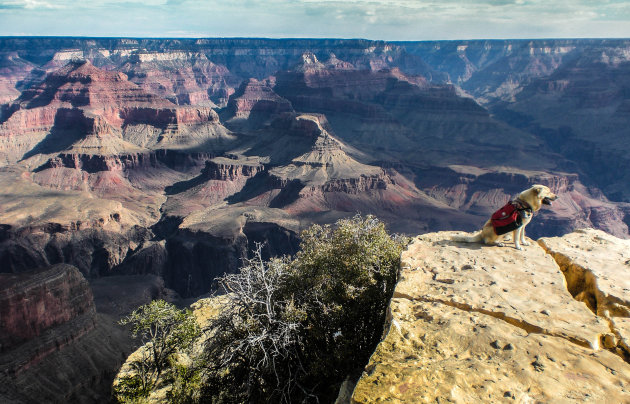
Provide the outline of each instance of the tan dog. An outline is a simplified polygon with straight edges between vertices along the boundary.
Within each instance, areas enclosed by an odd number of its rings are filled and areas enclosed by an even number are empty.
[[[519,209],[520,216],[522,221],[522,225],[513,231],[513,238],[516,249],[521,250],[521,245],[530,245],[525,239],[525,227],[530,221],[534,212],[539,210],[543,204],[550,205],[558,198],[547,186],[537,184],[519,194],[517,198],[514,202],[525,209]],[[492,220],[488,220],[483,227],[481,231],[472,236],[456,236],[452,237],[452,241],[465,242],[482,242],[488,245],[493,245],[504,246],[500,241],[504,239],[506,235],[497,235]]]

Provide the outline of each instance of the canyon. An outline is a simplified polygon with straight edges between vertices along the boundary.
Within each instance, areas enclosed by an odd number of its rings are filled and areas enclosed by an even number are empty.
[[[2,314],[2,355],[9,371],[2,376],[16,389],[0,393],[14,401],[104,399],[122,359],[136,346],[116,320],[137,306],[160,296],[182,304],[213,290],[214,277],[237,270],[259,242],[266,257],[297,253],[300,232],[314,223],[327,224],[358,213],[375,215],[387,223],[390,231],[414,236],[435,231],[472,231],[481,227],[490,214],[522,190],[536,183],[549,186],[560,197],[553,205],[538,212],[526,230],[532,238],[559,236],[589,226],[623,239],[630,237],[630,191],[627,171],[629,102],[628,79],[630,40],[533,40],[418,42],[348,40],[25,38],[0,38],[0,252],[0,279],[8,304]],[[86,363],[81,348],[98,356],[103,368],[86,367],[45,374],[68,388],[54,390],[26,388],[36,375],[63,362],[64,355]],[[19,290],[41,290],[41,301],[27,307],[16,301]],[[35,315],[43,306],[50,317]],[[95,349],[104,334],[109,342]]]

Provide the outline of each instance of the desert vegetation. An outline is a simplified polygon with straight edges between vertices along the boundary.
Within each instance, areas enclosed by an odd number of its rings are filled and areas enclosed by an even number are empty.
[[[114,388],[114,393],[120,402],[136,402],[148,396],[151,391],[162,385],[164,381],[177,380],[178,384],[189,377],[190,370],[184,369],[176,363],[175,356],[179,353],[188,351],[191,345],[200,335],[201,331],[190,310],[180,310],[173,305],[162,300],[155,300],[148,304],[141,306],[119,322],[123,325],[131,324],[133,337],[140,337],[144,343],[143,347],[138,351],[130,363],[132,373],[122,376]]]
[[[341,383],[363,368],[381,337],[386,308],[397,279],[402,248],[407,244],[406,239],[388,234],[383,223],[372,216],[339,220],[334,226],[314,225],[302,233],[300,250],[295,256],[263,260],[260,246],[237,274],[227,274],[217,279],[224,293],[220,312],[205,326],[201,352],[185,367],[173,360],[168,371],[154,369],[151,374],[168,374],[168,382],[172,401],[230,403],[256,402],[332,402],[336,397]],[[139,398],[151,392],[139,383],[139,394],[126,396]],[[185,349],[191,345],[183,339],[178,339],[178,348]],[[148,362],[157,367],[157,361]],[[182,315],[182,321],[190,317]],[[139,308],[138,314],[146,313]]]

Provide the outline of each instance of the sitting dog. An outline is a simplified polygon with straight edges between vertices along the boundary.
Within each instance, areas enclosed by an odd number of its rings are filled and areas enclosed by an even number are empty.
[[[513,238],[516,249],[521,250],[521,245],[530,245],[525,239],[525,226],[530,222],[534,212],[538,211],[543,205],[551,205],[558,197],[547,186],[541,185],[535,185],[530,188],[520,193],[516,199],[511,201],[492,215],[491,219],[486,222],[481,231],[472,236],[454,236],[451,240],[461,242],[482,242],[488,245],[494,245],[503,246],[502,240],[509,231],[513,231]]]

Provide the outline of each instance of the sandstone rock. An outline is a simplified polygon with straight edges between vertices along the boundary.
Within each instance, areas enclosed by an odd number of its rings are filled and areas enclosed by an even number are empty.
[[[580,296],[581,300],[594,312],[599,316],[630,317],[630,240],[622,240],[595,229],[585,229],[576,231],[563,237],[541,238],[538,242],[557,261],[565,275],[570,293],[575,297]]]
[[[608,319],[611,330],[616,338],[608,338],[606,348],[612,349],[619,348],[630,358],[630,350],[628,350],[628,340],[630,336],[628,326],[628,317],[630,317],[630,241],[619,239],[599,230],[591,229],[582,229],[561,237],[547,238],[541,238],[538,242],[558,263],[565,276],[568,289],[575,299],[582,302],[597,315]]]
[[[553,258],[535,243],[522,250],[449,242],[453,233],[442,232],[418,236],[403,254],[400,278],[392,299],[383,340],[378,346],[353,394],[353,402],[364,402],[501,401],[507,398],[519,401],[604,401],[624,402],[630,400],[630,367],[618,354],[602,349],[601,342],[612,334],[606,319],[597,316],[567,291],[563,274]]]

